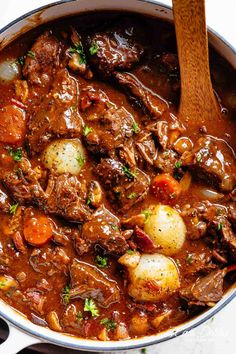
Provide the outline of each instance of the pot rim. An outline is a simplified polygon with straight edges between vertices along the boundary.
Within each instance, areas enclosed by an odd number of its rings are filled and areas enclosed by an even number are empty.
[[[236,288],[234,284],[219,302],[214,307],[207,310],[190,320],[171,329],[149,336],[142,337],[137,339],[132,339],[120,341],[114,341],[104,342],[96,340],[91,340],[73,336],[68,334],[55,332],[48,328],[39,326],[33,323],[22,314],[1,299],[0,300],[0,316],[14,326],[18,328],[27,334],[53,344],[68,348],[77,350],[98,351],[125,350],[136,349],[160,343],[177,337],[190,331],[210,319],[220,311],[236,297]],[[78,1],[80,0],[60,0],[34,9],[20,16],[0,29],[0,35],[19,22],[28,18],[40,12],[55,6],[61,5]],[[236,48],[232,45],[223,37],[219,33],[208,26],[208,31],[220,40],[224,44],[235,54],[236,52]],[[148,3],[162,7],[167,10],[172,10],[172,7],[155,0],[136,0],[139,2]]]

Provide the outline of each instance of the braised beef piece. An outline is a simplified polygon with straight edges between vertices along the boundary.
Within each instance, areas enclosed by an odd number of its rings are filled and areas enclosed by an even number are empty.
[[[129,73],[122,73],[116,72],[115,77],[119,84],[125,87],[134,98],[144,111],[150,115],[154,119],[162,117],[163,113],[168,112],[168,104],[159,96],[153,92],[141,83],[133,74]]]
[[[60,322],[60,323],[63,327],[65,329],[71,333],[73,333],[76,335],[78,335],[78,333],[81,333],[81,335],[84,335],[84,331],[83,330],[84,326],[83,325],[83,321],[78,321],[78,310],[75,304],[70,304],[66,306],[64,311],[61,317]]]
[[[88,37],[88,46],[96,49],[92,51],[90,48],[90,60],[93,65],[102,75],[106,77],[116,70],[126,70],[132,68],[135,64],[139,62],[144,52],[144,48],[140,42],[142,36],[143,28],[140,32],[140,24],[129,20],[128,21],[124,20],[117,24],[116,28],[104,30],[105,31],[96,32],[92,35]]]
[[[118,108],[114,103],[110,102],[105,93],[100,90],[97,92],[93,89],[89,89],[86,93],[82,92],[82,100],[81,104],[86,114],[84,117],[85,122],[90,127],[90,131],[84,134],[84,139],[89,150],[94,153],[99,154],[113,156],[117,150],[122,149],[126,142],[134,133],[133,126],[134,128],[135,121],[132,115],[124,107]],[[86,100],[86,107],[85,104],[85,98]]]
[[[36,110],[30,119],[29,126],[29,132],[28,136],[29,144],[32,153],[40,153],[48,143],[53,139],[61,137],[77,137],[81,134],[82,122],[80,116],[77,110],[77,104],[78,88],[76,80],[70,76],[66,69],[60,69],[57,73],[50,92],[43,98],[41,103]]]
[[[61,216],[70,221],[77,222],[83,222],[89,219],[91,214],[91,210],[86,204],[86,198],[87,192],[85,184],[79,181],[77,177],[66,173],[58,176],[52,174],[50,175],[46,192],[46,200],[42,201],[38,200],[38,204],[42,206],[42,207],[50,213]]]
[[[9,198],[6,193],[2,190],[1,185],[0,183],[0,211],[7,212],[9,212],[10,206]]]
[[[47,87],[56,73],[59,67],[59,63],[61,48],[60,43],[54,36],[51,31],[47,31],[39,36],[26,56],[25,63],[23,69],[23,74],[30,84],[33,84],[42,86]]]
[[[217,270],[212,272],[206,276],[200,278],[193,284],[184,289],[180,289],[180,295],[183,300],[187,302],[187,306],[190,307],[194,305],[197,306],[212,306],[212,304],[218,302],[223,296],[223,284],[224,278],[226,274],[226,268],[221,270]]]
[[[119,219],[115,216],[103,206],[102,206],[93,214],[90,220],[83,224],[82,230],[80,236],[76,237],[75,242],[75,246],[78,253],[80,255],[99,245],[105,252],[111,254],[115,255],[119,255],[124,254],[128,247],[128,245],[125,238],[120,230],[120,223]]]
[[[120,290],[117,284],[114,280],[109,279],[107,275],[96,267],[81,261],[74,259],[70,268],[71,287],[69,293],[70,299],[83,298],[81,299],[91,298],[95,299],[101,307],[107,308],[112,304],[120,301]]]
[[[235,184],[236,180],[236,165],[235,156],[233,150],[222,140],[216,139],[212,137],[208,136],[203,137],[199,138],[192,151],[184,153],[182,157],[182,162],[184,166],[190,166],[194,174],[200,179],[219,188],[224,191],[228,192],[232,190]]]
[[[108,196],[116,209],[120,210],[127,210],[135,204],[140,201],[144,198],[148,191],[150,181],[148,176],[138,168],[132,170],[121,164],[122,163],[113,159],[107,159],[102,159],[100,163],[96,166],[96,172],[100,177],[107,191]]]
[[[155,160],[156,160],[157,154],[157,150],[153,137],[153,133],[147,128],[145,128],[140,131],[137,135],[134,140],[135,152],[135,157],[137,161],[139,166],[143,166],[144,162],[148,165],[153,165]]]
[[[21,204],[37,204],[37,198],[45,199],[45,194],[43,190],[38,181],[38,178],[36,173],[32,168],[31,164],[27,158],[23,157],[18,163],[17,168],[11,172],[5,173],[5,176],[3,178],[3,182],[7,189],[10,193],[14,200],[15,200]]]
[[[42,315],[44,314],[44,305],[46,301],[46,297],[44,296],[43,292],[37,289],[34,288],[30,289],[32,288],[25,290],[25,300],[28,304],[28,305],[31,309],[32,310]]]

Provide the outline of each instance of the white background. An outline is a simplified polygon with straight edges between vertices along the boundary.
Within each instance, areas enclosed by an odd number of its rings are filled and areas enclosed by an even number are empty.
[[[147,354],[236,354],[236,298],[230,304],[212,319],[194,330],[188,334],[182,336],[172,340],[147,349]],[[207,24],[225,38],[236,48],[236,0],[206,0]],[[44,0],[0,0],[0,28],[21,15],[35,8],[56,1]],[[131,354],[139,354],[140,350],[135,350],[128,353]],[[161,3],[171,4],[169,0],[160,1]],[[109,0],[112,1],[119,1],[117,0]]]

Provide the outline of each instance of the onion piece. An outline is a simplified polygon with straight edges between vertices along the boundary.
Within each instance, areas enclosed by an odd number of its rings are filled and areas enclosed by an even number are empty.
[[[219,193],[216,191],[206,188],[202,188],[198,190],[198,192],[201,197],[210,201],[216,201],[221,199],[225,196],[223,195],[225,194]]]
[[[14,60],[16,59],[8,59],[0,63],[0,81],[11,81],[19,77],[20,73],[20,65]]]
[[[188,191],[189,188],[191,184],[192,177],[189,171],[187,171],[182,178],[179,183],[181,187],[181,191],[184,192]]]

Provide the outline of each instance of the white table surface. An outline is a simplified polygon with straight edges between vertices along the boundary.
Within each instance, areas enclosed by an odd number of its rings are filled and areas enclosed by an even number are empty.
[[[158,345],[147,348],[147,354],[236,354],[235,338],[236,336],[236,298],[233,301],[212,319],[187,334]],[[220,32],[236,49],[236,22],[235,18],[236,12],[236,0],[206,0],[206,8],[207,24],[217,32]],[[0,28],[21,15],[33,9],[56,1],[44,0],[0,0]],[[141,350],[132,350],[128,354],[139,354]],[[162,3],[171,4],[171,0],[163,0]],[[119,0],[110,0],[114,2]]]

